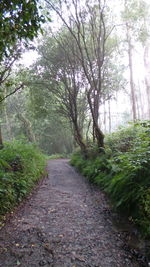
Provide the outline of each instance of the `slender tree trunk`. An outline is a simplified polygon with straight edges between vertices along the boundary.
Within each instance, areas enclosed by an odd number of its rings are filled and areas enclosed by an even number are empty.
[[[106,106],[104,101],[104,120],[103,118],[104,124],[104,131],[106,134],[107,129],[106,128]]]
[[[4,113],[6,124],[7,132],[9,140],[12,140],[13,136],[11,128],[11,124],[8,116],[7,107],[7,102],[5,102],[4,109]],[[7,91],[7,87],[5,87],[4,90],[4,96],[6,97],[8,93]]]
[[[136,94],[136,102],[137,106],[136,104],[137,108],[137,118],[140,119],[141,119],[140,113],[140,109],[138,100],[138,96]]]
[[[150,120],[150,85],[147,77],[145,77],[145,79],[146,91],[147,97],[148,111],[148,116]]]
[[[77,143],[80,147],[82,152],[86,159],[87,155],[87,148],[82,138],[82,136],[78,127],[77,123],[75,121],[73,125],[74,127],[74,136]]]
[[[94,105],[94,109],[93,106],[92,100],[90,92],[88,92],[87,97],[88,97],[88,101],[92,117],[93,123],[93,127],[94,131],[93,135],[95,135],[100,152],[101,152],[101,148],[104,148],[104,135],[102,131],[100,129],[98,123],[98,117],[99,113],[98,115],[99,105],[98,107],[96,102],[96,108],[95,106],[95,102]],[[97,93],[96,97],[99,98],[99,96]]]
[[[89,132],[91,124],[91,119],[90,119],[87,126],[86,135],[86,143],[90,142],[89,141]]]
[[[143,106],[143,102],[142,98],[141,89],[140,82],[138,82],[139,95],[140,109],[141,115],[141,119],[145,118],[144,117]]]
[[[110,100],[108,100],[108,104],[109,116],[109,133],[111,133],[111,107]]]
[[[13,137],[11,129],[11,124],[8,116],[7,109],[6,105],[5,104],[4,111],[6,124],[7,132],[9,140],[12,140]]]
[[[147,73],[146,73],[145,77],[145,81],[146,91],[147,96],[148,112],[148,116],[150,120],[150,76],[149,78],[150,74],[150,69],[149,54],[149,44],[147,44],[144,51],[144,65]]]
[[[3,147],[3,140],[2,136],[1,123],[0,125],[0,150],[3,149],[4,145]]]
[[[135,121],[137,119],[136,104],[135,89],[133,75],[133,67],[132,52],[132,46],[130,34],[129,26],[126,22],[127,37],[128,49],[128,53],[129,67],[130,77],[130,81],[131,97],[132,107],[133,121]]]
[[[95,132],[94,123],[92,123],[92,130],[93,142],[95,145],[96,139]]]

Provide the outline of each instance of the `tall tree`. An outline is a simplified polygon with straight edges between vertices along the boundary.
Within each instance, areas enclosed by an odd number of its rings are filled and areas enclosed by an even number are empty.
[[[133,120],[135,121],[137,119],[136,102],[135,87],[133,75],[133,57],[132,53],[133,49],[132,36],[132,27],[133,27],[131,23],[131,16],[130,11],[131,13],[131,7],[128,0],[125,0],[124,3],[124,16],[126,29],[126,33],[127,49],[128,56],[129,68],[130,80],[131,98],[132,108]]]
[[[130,80],[129,78],[130,84],[131,98],[132,110],[133,120],[135,121],[138,117],[138,109],[137,111],[139,94],[138,90],[136,90],[135,79],[136,73],[134,73],[135,53],[137,46],[137,44],[145,42],[145,39],[147,35],[145,24],[145,20],[147,15],[148,15],[148,7],[147,3],[143,0],[134,0],[130,1],[128,0],[124,0],[124,10],[122,13],[123,22],[126,28],[126,36],[127,50],[128,56],[129,70]],[[139,83],[137,82],[136,82],[137,85]]]
[[[86,82],[83,75],[79,60],[75,57],[73,52],[78,52],[78,48],[69,32],[64,31],[62,33],[47,39],[43,45],[40,50],[41,55],[41,59],[36,63],[37,67],[42,69],[41,73],[42,81],[46,86],[48,90],[54,94],[57,98],[59,105],[58,111],[63,113],[67,117],[71,123],[75,140],[80,147],[84,154],[86,154],[86,146],[83,140],[83,131],[84,115],[87,108],[87,102],[84,96]]]
[[[98,119],[99,117],[99,109],[100,101],[102,90],[102,69],[105,57],[105,52],[106,42],[113,28],[107,27],[106,25],[106,21],[108,22],[106,14],[106,1],[96,0],[92,3],[88,0],[84,3],[79,0],[73,1],[68,0],[64,2],[60,0],[55,3],[49,0],[45,0],[47,1],[49,7],[53,9],[62,21],[64,26],[68,29],[78,48],[78,54],[74,54],[79,60],[86,80],[88,84],[86,91],[89,106],[92,118],[93,124],[93,132],[95,137],[97,141],[98,147],[104,147],[104,135],[100,128]],[[67,12],[63,12],[64,9]]]

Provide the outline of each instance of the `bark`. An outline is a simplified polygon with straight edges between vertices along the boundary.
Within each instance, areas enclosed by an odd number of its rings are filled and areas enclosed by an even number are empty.
[[[3,140],[2,135],[1,124],[0,126],[0,150],[3,149],[4,145],[3,147]]]
[[[74,125],[74,136],[77,143],[80,147],[82,152],[86,159],[87,155],[87,148],[84,142],[81,134],[77,124],[75,122]]]
[[[88,101],[90,108],[92,116],[93,122],[93,129],[94,133],[93,133],[96,138],[98,147],[99,147],[99,148],[101,152],[101,148],[104,148],[104,135],[100,128],[99,129],[98,120],[98,116],[95,116],[95,115],[92,104],[92,99],[89,93],[88,94]]]

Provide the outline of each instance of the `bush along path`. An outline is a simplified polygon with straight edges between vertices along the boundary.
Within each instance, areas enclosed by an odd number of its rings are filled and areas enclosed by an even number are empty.
[[[99,191],[99,189],[90,184],[69,165],[68,160],[60,159],[56,160],[50,160],[48,164],[48,176],[30,198],[12,217],[10,221],[6,223],[0,232],[0,266],[4,267],[15,266],[20,266],[24,267],[29,266],[78,267],[122,267],[127,266],[129,267],[146,266],[143,261],[138,261],[136,257],[127,250],[125,240],[122,234],[114,225],[112,221],[113,217],[107,200],[104,194]]]
[[[3,149],[0,150],[0,229],[3,224],[3,219],[5,218],[5,214],[9,212],[30,193],[32,189],[35,185],[40,179],[43,174],[44,176],[44,171],[46,163],[46,158],[35,145],[31,144],[27,144],[26,142],[20,142],[15,140],[11,143],[6,143]]]

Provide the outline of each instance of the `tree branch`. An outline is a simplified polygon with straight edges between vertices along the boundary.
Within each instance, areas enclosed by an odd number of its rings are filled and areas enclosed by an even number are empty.
[[[0,103],[4,101],[5,99],[14,94],[18,91],[24,87],[24,84],[22,84],[13,91],[5,96],[6,97],[0,98]]]

